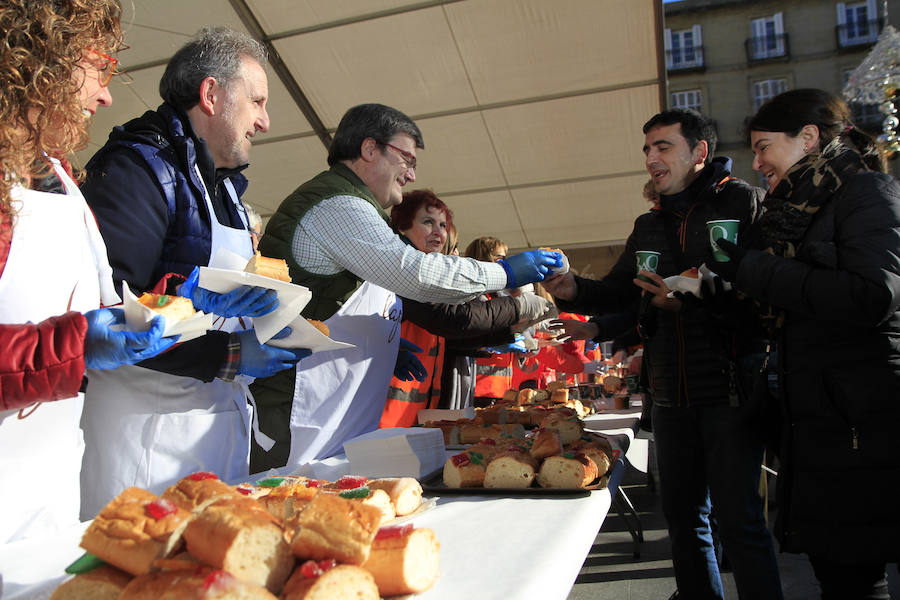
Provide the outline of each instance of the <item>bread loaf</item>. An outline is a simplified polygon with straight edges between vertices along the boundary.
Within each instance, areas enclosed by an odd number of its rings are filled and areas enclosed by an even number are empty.
[[[496,456],[488,463],[483,484],[485,488],[526,488],[532,485],[539,464],[523,447],[513,446]]]
[[[401,526],[397,528],[385,528],[374,541],[369,558],[361,567],[372,574],[381,596],[385,597],[424,592],[433,585],[439,575],[439,543],[432,529],[414,529]]]
[[[563,388],[554,391],[551,395],[550,402],[557,404],[565,404],[568,400],[569,389]]]
[[[81,544],[83,548],[102,560],[133,575],[147,574],[154,559],[170,556],[180,549],[182,533],[191,515],[170,501],[157,498],[153,493],[131,486],[105,506],[84,533]]]
[[[304,575],[302,567],[296,570],[287,583],[281,596],[282,600],[335,600],[339,599],[366,600],[380,600],[379,591],[372,574],[358,566],[348,565],[339,565],[324,571],[320,575],[308,576]]]
[[[420,484],[416,479],[409,477],[403,477],[399,478],[385,478],[375,479],[368,482],[368,488],[375,490],[382,490],[386,492],[390,498],[397,516],[404,516],[410,514],[420,507],[422,500],[422,488]]]
[[[322,333],[326,337],[330,335],[330,331],[328,326],[323,322],[318,320],[308,319],[307,318],[307,322],[313,326]]]
[[[589,457],[580,453],[566,453],[561,455],[546,458],[537,474],[536,478],[540,487],[571,489],[584,488],[597,478],[597,467]]]
[[[155,312],[165,317],[167,323],[171,324],[190,317],[195,313],[194,307],[190,299],[183,297],[149,293],[144,293],[138,298],[138,302]]]
[[[571,443],[580,439],[583,432],[583,422],[577,416],[565,417],[558,413],[552,413],[546,417],[541,423],[540,427],[547,429],[554,429],[559,432],[561,443],[566,444]]]
[[[557,455],[562,453],[562,444],[560,438],[559,430],[548,428],[539,428],[532,433],[534,433],[533,442],[530,451],[531,456],[535,459],[539,461],[549,456]]]
[[[483,455],[477,452],[465,451],[446,459],[443,470],[443,482],[448,488],[481,487],[484,481],[486,464]]]
[[[179,507],[189,512],[200,511],[208,505],[222,498],[236,498],[241,497],[237,490],[221,481],[215,474],[206,472],[198,472],[183,478],[165,490],[161,496],[162,499],[169,500]]]
[[[118,599],[122,600],[277,600],[277,597],[264,588],[239,580],[223,570],[216,570],[206,567],[199,567],[192,570],[175,570],[155,572],[133,579],[126,587]]]
[[[103,565],[89,571],[77,575],[56,588],[49,600],[118,600],[122,591],[132,579],[131,575],[109,565]]]
[[[368,558],[370,547],[381,521],[381,512],[378,508],[336,495],[319,493],[315,496],[299,516],[298,524],[300,528],[293,540],[291,547],[295,556],[305,559],[319,560],[333,558],[342,563],[360,565]]]
[[[273,593],[279,593],[294,567],[294,558],[283,537],[280,525],[256,500],[249,498],[219,500],[207,507],[190,522],[183,533],[190,555],[207,565],[224,570],[240,580],[256,585],[264,586]]]
[[[288,267],[285,260],[266,257],[257,252],[249,261],[245,267],[244,272],[253,273],[274,279],[286,282],[290,282],[291,280]]]

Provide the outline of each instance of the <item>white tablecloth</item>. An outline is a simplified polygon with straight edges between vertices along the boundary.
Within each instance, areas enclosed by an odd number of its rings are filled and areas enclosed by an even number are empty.
[[[455,600],[466,598],[509,600],[567,599],[584,560],[609,510],[612,498],[625,470],[625,463],[621,458],[614,466],[607,488],[581,496],[560,496],[503,498],[481,495],[446,495],[437,499],[437,506],[414,519],[415,526],[434,528],[441,545],[439,580],[431,590],[416,597],[425,600]],[[0,546],[0,572],[5,580],[1,600],[46,599],[64,578],[63,569],[83,553],[78,545],[85,523],[50,538],[26,540]],[[317,476],[335,478],[347,472],[346,459],[334,458],[322,461],[313,468]],[[618,431],[619,426],[607,431],[598,419],[588,427],[608,433]],[[616,415],[616,419],[637,419],[633,416]],[[636,425],[629,426],[625,427],[633,437]]]

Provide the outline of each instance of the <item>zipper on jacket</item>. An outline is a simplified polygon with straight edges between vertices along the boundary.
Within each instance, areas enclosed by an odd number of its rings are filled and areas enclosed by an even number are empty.
[[[857,429],[855,427],[851,427],[851,439],[852,437],[851,447],[854,451],[859,449],[859,438]]]
[[[686,362],[683,323],[681,317],[680,312],[675,314],[676,324],[676,336],[679,348],[679,360],[680,380],[679,385],[681,389],[679,391],[679,396],[683,395],[685,408],[690,406],[686,368]],[[698,203],[694,202],[690,207],[679,225],[679,241],[681,245],[682,255],[686,249],[686,238],[687,222],[689,217]]]

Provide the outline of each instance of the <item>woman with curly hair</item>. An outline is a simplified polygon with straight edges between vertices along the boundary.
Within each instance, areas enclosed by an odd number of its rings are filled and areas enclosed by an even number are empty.
[[[108,106],[112,100],[108,87],[117,61],[111,56],[122,47],[121,10],[118,0],[6,0],[0,4],[0,255],[0,447],[0,543],[47,532],[79,521],[79,479],[83,442],[79,424],[85,368],[112,368],[157,354],[175,341],[161,337],[163,324],[159,318],[147,333],[124,332],[110,326],[125,323],[122,309],[97,308],[120,303],[113,288],[106,250],[93,218],[65,163],[65,156],[85,145],[90,118],[99,106]],[[52,494],[16,494],[15,490],[39,473],[52,473],[54,484]]]

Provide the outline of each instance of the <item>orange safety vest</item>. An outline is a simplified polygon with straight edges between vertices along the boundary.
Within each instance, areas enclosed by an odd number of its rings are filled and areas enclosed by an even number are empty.
[[[392,376],[388,390],[388,396],[379,425],[380,428],[397,427],[408,427],[415,424],[418,411],[423,408],[437,408],[440,397],[440,388],[441,376],[444,359],[444,339],[431,333],[409,321],[404,321],[401,326],[401,337],[424,350],[416,355],[422,363],[427,373],[424,381],[402,381]]]
[[[498,399],[503,397],[505,392],[512,387],[514,353],[495,354],[488,358],[476,358],[476,383],[474,396]]]

